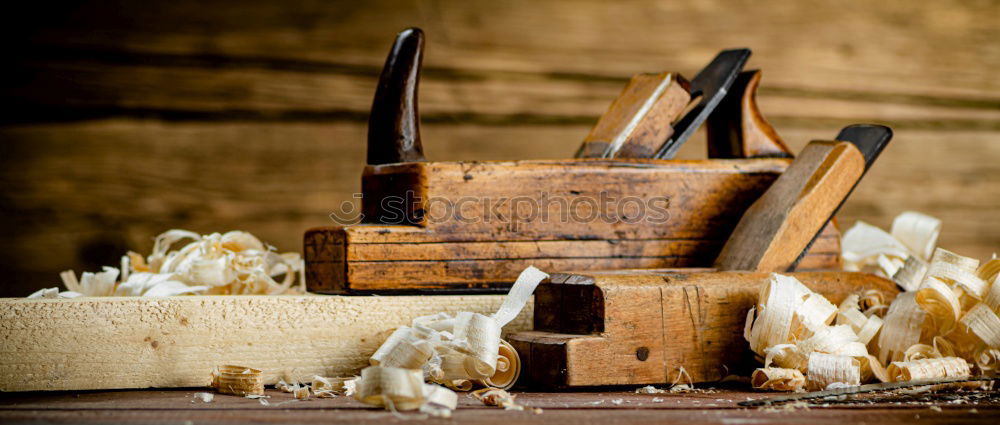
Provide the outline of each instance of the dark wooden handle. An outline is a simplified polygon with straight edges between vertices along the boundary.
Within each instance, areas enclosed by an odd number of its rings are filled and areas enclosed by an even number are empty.
[[[661,144],[673,134],[672,124],[682,113],[690,100],[689,83],[677,74],[670,73],[640,74],[633,76],[629,83],[602,116],[585,139],[576,156],[580,158],[647,158],[652,157]]]
[[[846,198],[865,171],[865,158],[852,142],[822,141],[812,141],[800,154],[789,167],[772,185],[744,214],[716,260],[716,267],[720,270],[735,270],[769,272],[783,272],[789,269]]]
[[[373,165],[403,162],[424,161],[420,136],[418,104],[418,87],[424,40],[423,32],[417,28],[409,28],[399,33],[388,55],[381,74],[369,117],[367,163]]]
[[[740,73],[730,90],[716,110],[707,120],[708,152],[709,158],[746,158],[769,157],[792,157],[793,155],[772,126],[768,123],[759,110],[756,99],[756,94],[761,78],[761,70],[751,70]]]

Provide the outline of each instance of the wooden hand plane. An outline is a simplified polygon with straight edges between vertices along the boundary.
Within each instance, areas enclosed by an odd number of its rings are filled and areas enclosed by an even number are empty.
[[[845,128],[834,141],[812,141],[786,171],[743,215],[712,269],[636,270],[558,273],[535,289],[534,331],[512,334],[508,339],[524,361],[524,375],[529,383],[549,387],[662,384],[690,379],[694,382],[716,381],[731,373],[748,376],[755,360],[743,336],[746,315],[772,272],[788,272],[837,210],[891,137],[888,127],[862,125]],[[848,272],[792,272],[793,276],[837,305],[847,294],[873,289],[889,300],[897,293],[894,282],[869,274]]]

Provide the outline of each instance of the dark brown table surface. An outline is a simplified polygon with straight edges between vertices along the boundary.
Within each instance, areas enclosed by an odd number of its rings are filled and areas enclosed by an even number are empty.
[[[736,405],[741,401],[774,395],[732,387],[687,393],[639,394],[622,389],[566,392],[531,392],[513,391],[518,402],[529,408],[524,411],[509,411],[485,406],[465,393],[459,393],[459,407],[450,419],[427,419],[421,423],[504,424],[538,423],[613,424],[654,423],[706,424],[821,423],[973,423],[1000,424],[1000,391],[993,391],[905,394],[869,394],[848,399],[805,402],[760,408],[747,408]],[[146,424],[303,423],[316,424],[339,423],[396,423],[424,418],[415,413],[404,413],[399,418],[389,412],[364,405],[348,397],[297,401],[289,394],[267,389],[269,406],[264,406],[257,400],[219,394],[208,404],[194,398],[193,394],[203,389],[173,389],[169,390],[138,390],[0,394],[0,423],[139,423]],[[533,412],[530,408],[540,408],[542,412]]]

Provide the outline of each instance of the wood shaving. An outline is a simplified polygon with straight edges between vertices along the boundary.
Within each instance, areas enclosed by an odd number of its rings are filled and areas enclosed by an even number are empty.
[[[481,386],[486,387],[498,388],[506,390],[511,388],[517,380],[521,371],[521,360],[516,350],[506,341],[501,339],[498,354],[495,372],[489,378],[475,380],[475,383]]]
[[[906,292],[896,297],[885,317],[883,327],[877,342],[879,362],[883,364],[903,359],[906,350],[911,346],[920,342],[925,323],[929,323],[927,312],[923,310],[916,301],[916,292]]]
[[[200,393],[194,393],[193,396],[194,398],[203,402],[204,403],[209,403],[213,401],[214,399],[214,394],[210,393],[202,392],[198,392]]]
[[[1000,259],[994,254],[990,260],[981,264],[977,271],[977,274],[983,281],[990,282],[994,281],[1000,274]]]
[[[378,366],[371,366],[362,370],[354,398],[364,403],[379,406],[396,409],[401,411],[418,409],[424,402],[424,384],[420,370]]]
[[[78,279],[73,271],[65,271],[59,274],[67,290],[53,296],[50,289],[37,292],[29,297],[36,298],[70,298],[80,296],[148,296],[152,297],[184,295],[272,295],[305,293],[304,264],[298,253],[276,253],[273,248],[249,233],[241,231],[203,235],[175,228],[156,237],[151,254],[145,258],[135,252],[128,252],[122,259],[120,268],[106,267],[99,273],[85,272]],[[176,250],[169,249],[175,244],[189,239],[187,244]]]
[[[332,398],[337,396],[337,392],[344,391],[344,383],[348,380],[355,379],[353,378],[330,378],[314,375],[311,387],[314,395],[318,398]]]
[[[263,375],[261,370],[241,366],[231,365],[224,365],[216,368],[212,373],[212,386],[217,389],[220,393],[243,396],[264,394]]]
[[[936,245],[942,224],[940,219],[916,212],[908,211],[900,214],[894,220],[890,232],[892,237],[904,245],[919,258],[926,259],[931,255]]]
[[[537,285],[548,275],[533,267],[528,267],[520,275],[497,312],[490,316],[477,313],[461,312],[454,314],[442,313],[419,317],[413,320],[410,326],[404,326],[395,330],[370,358],[370,365],[422,370],[424,378],[456,390],[467,391],[475,384],[500,388],[509,388],[514,385],[521,369],[521,361],[514,348],[500,337],[502,328],[516,316],[527,302]]]
[[[934,246],[941,228],[941,220],[909,211],[896,218],[890,233],[860,221],[846,233],[842,243],[845,268],[890,276],[904,292],[887,305],[882,293],[868,291],[847,297],[837,308],[833,327],[824,322],[828,308],[810,292],[784,278],[774,277],[761,291],[756,305],[748,312],[744,335],[753,351],[764,361],[764,367],[756,371],[751,381],[757,389],[779,389],[774,380],[798,378],[791,370],[802,372],[809,387],[854,386],[864,382],[963,377],[997,375],[1000,363],[1000,260],[995,256],[985,263]]]
[[[893,278],[904,266],[907,259],[913,257],[918,260],[927,261],[936,245],[942,222],[936,218],[915,212],[905,212],[896,217],[889,233],[867,223],[859,221],[844,234],[842,241],[843,256],[846,270],[872,272],[887,278]]]
[[[790,391],[801,391],[806,384],[806,380],[803,374],[797,369],[787,368],[768,367],[756,369],[751,376],[751,384],[754,389],[761,390]]]
[[[509,393],[505,390],[496,388],[485,388],[471,392],[471,394],[477,399],[483,402],[484,405],[502,407],[506,410],[524,410],[524,406],[517,404],[514,399],[514,396]]]
[[[909,256],[902,267],[892,276],[892,280],[904,291],[912,291],[917,289],[924,278],[929,267],[926,262],[914,256]]]
[[[635,390],[635,394],[657,394],[666,393],[669,391],[661,389],[658,389],[650,385],[642,387]]]
[[[292,392],[296,400],[307,400],[310,396],[310,390],[308,386],[303,386],[298,388],[297,388]]]
[[[977,336],[980,342],[990,348],[996,348],[1000,347],[1000,318],[995,311],[985,304],[980,303],[976,305],[961,318],[960,322],[963,327],[971,333]]]
[[[971,376],[970,366],[964,359],[956,357],[947,357],[943,358],[934,358],[924,359],[906,362],[894,362],[889,365],[888,372],[891,379],[894,382],[927,379],[944,378],[962,378]]]
[[[822,390],[837,384],[852,386],[861,385],[861,366],[860,361],[853,357],[849,356],[827,354],[818,352],[814,352],[809,355],[807,370],[807,387],[811,390]]]
[[[949,332],[958,320],[961,313],[961,305],[959,299],[960,294],[951,286],[937,278],[928,276],[916,292],[915,301],[924,311],[928,313],[939,333],[943,334]]]
[[[791,277],[773,273],[768,283],[762,288],[757,305],[748,317],[747,332],[753,351],[764,358],[764,368],[769,368],[773,364],[780,368],[793,368],[806,373],[810,354],[814,352],[859,357],[868,355],[867,348],[849,324],[829,325],[838,315],[843,323],[854,323],[863,328],[870,320],[857,309],[860,305],[860,296],[849,297],[839,309]],[[870,327],[877,328],[866,330],[869,339],[876,332],[880,324],[876,319]],[[881,300],[873,294],[865,294],[866,299]],[[826,303],[809,301],[822,298]]]
[[[283,379],[276,383],[274,387],[282,392],[289,393],[293,393],[300,388],[299,383],[292,384],[286,383]]]

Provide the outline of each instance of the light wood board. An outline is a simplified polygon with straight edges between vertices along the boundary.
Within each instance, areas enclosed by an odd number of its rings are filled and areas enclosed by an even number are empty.
[[[313,375],[352,376],[367,364],[368,358],[395,327],[409,324],[413,318],[433,313],[468,311],[491,314],[501,305],[503,295],[416,297],[412,296],[360,297],[317,296],[214,296],[143,298],[116,297],[63,300],[0,299],[0,391],[72,390],[162,387],[195,387],[209,385],[211,369],[222,364],[234,364],[263,369],[266,383],[274,383],[284,375],[310,382]],[[503,329],[507,332],[531,329],[533,308],[530,302],[520,316]]]

